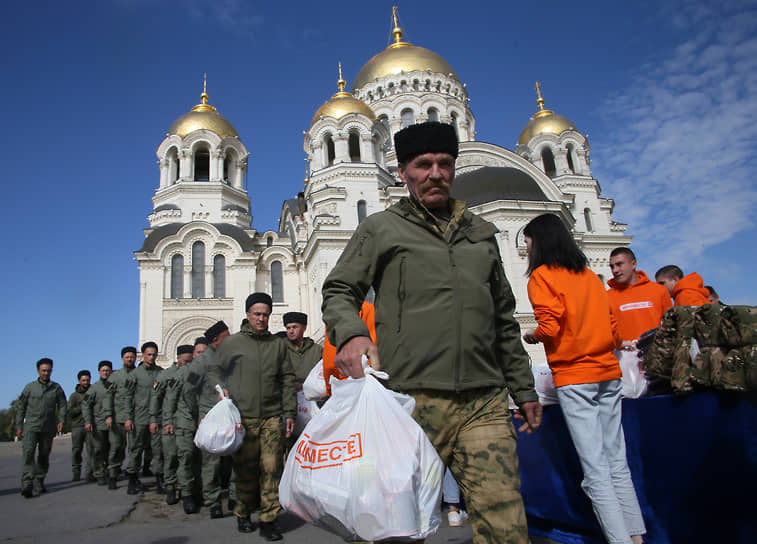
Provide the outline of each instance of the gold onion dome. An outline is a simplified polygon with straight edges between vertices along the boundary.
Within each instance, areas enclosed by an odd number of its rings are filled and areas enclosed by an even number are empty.
[[[518,140],[518,144],[527,144],[531,139],[540,134],[547,133],[553,134],[557,136],[567,130],[577,130],[575,126],[571,121],[564,117],[556,114],[552,110],[544,109],[544,100],[541,95],[540,88],[540,84],[536,81],[537,103],[539,109],[523,130]]]
[[[342,78],[341,63],[339,63],[339,78],[337,85],[339,90],[326,102],[317,110],[310,125],[315,123],[321,116],[326,117],[331,117],[337,120],[351,113],[361,114],[374,121],[376,117],[372,109],[364,102],[356,98],[350,93],[345,91],[346,81]]]
[[[208,103],[209,96],[206,91],[206,82],[204,82],[204,87],[201,96],[201,103],[193,107],[191,111],[178,118],[171,126],[168,131],[168,134],[176,134],[182,138],[195,131],[203,129],[216,133],[222,139],[228,137],[238,137],[238,133],[232,124],[217,112],[216,108]]]
[[[393,74],[398,74],[402,72],[421,71],[431,70],[431,72],[454,76],[459,79],[455,71],[440,55],[422,47],[416,46],[402,40],[403,32],[398,23],[395,6],[393,13],[394,27],[392,33],[394,41],[387,49],[379,53],[369,60],[359,72],[353,83],[353,91],[360,88],[378,78]]]

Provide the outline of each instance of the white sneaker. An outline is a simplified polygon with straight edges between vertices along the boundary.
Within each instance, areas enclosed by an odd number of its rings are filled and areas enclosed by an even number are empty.
[[[468,519],[468,514],[462,510],[458,511],[454,511],[450,510],[448,513],[448,522],[449,526],[453,527],[462,526]]]

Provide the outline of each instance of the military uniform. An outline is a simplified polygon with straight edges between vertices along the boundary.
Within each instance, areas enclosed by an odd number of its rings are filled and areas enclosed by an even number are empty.
[[[83,422],[92,426],[91,437],[93,448],[93,474],[100,484],[107,475],[108,457],[110,447],[109,436],[109,430],[106,423],[107,417],[112,417],[112,413],[107,410],[107,406],[112,406],[111,381],[101,379],[91,386],[85,395],[82,405]],[[111,425],[116,425],[114,420]]]
[[[296,394],[294,386],[294,373],[286,353],[286,341],[265,331],[256,331],[245,325],[240,332],[228,337],[218,350],[217,357],[208,368],[208,378],[211,384],[218,383],[226,387],[239,410],[246,432],[242,446],[233,456],[237,495],[237,505],[234,512],[237,517],[245,519],[260,505],[260,523],[274,523],[281,509],[278,499],[278,486],[283,468],[283,440],[284,436],[282,417],[294,419],[296,415]]]
[[[57,429],[57,423],[65,423],[67,409],[66,398],[63,390],[60,385],[53,381],[43,384],[38,379],[26,385],[19,398],[16,405],[16,428],[23,430],[22,457],[22,473],[21,484],[22,490],[33,486],[40,490],[44,490],[44,480],[49,468],[49,456]],[[37,454],[35,462],[35,451]]]
[[[287,340],[287,354],[291,364],[295,373],[295,382],[302,384],[314,366],[321,360],[323,353],[323,346],[306,337],[303,340],[302,346],[298,347],[292,342]]]
[[[163,466],[156,473],[163,474],[164,485],[175,487],[177,482],[177,473],[178,461],[176,439],[175,434],[167,434],[164,429],[168,425],[174,425],[172,410],[167,409],[168,391],[174,387],[179,368],[176,363],[158,374],[150,396],[150,423],[156,423],[159,428],[158,435],[160,439],[163,459]]]
[[[133,421],[133,403],[135,383],[133,374],[136,369],[124,367],[112,373],[109,379],[111,395],[104,397],[104,412],[106,416],[112,417],[112,424],[109,430],[109,451],[108,470],[111,478],[115,481],[119,476],[125,456],[127,445],[127,440],[134,440],[124,428],[124,423],[128,420]]]
[[[151,421],[150,410],[150,400],[153,392],[160,380],[161,367],[155,364],[149,366],[143,362],[133,372],[135,385],[132,398],[131,407],[135,429],[130,433],[132,441],[129,446],[129,461],[127,467],[127,473],[131,475],[137,475],[141,467],[142,455],[149,446],[152,451],[152,458],[151,471],[156,474],[162,474],[163,464],[161,433],[151,435],[149,425]]]
[[[74,480],[79,480],[81,476],[82,454],[85,444],[87,451],[87,462],[86,473],[87,479],[91,479],[93,472],[93,446],[91,438],[84,428],[85,422],[82,409],[87,389],[83,389],[81,385],[77,385],[74,392],[70,396],[68,400],[67,412],[70,419],[70,424],[72,439],[72,471]]]
[[[175,378],[167,394],[167,403],[171,412],[171,420],[175,430],[177,454],[177,474],[178,486],[183,496],[195,496],[197,489],[196,473],[199,469],[199,452],[193,443],[199,415],[197,396],[186,380],[188,374],[194,365],[196,360],[193,361],[177,370]],[[198,359],[203,357],[204,353]]]

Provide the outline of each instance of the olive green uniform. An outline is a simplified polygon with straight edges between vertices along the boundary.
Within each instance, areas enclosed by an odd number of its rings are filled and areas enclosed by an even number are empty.
[[[156,423],[159,428],[158,435],[161,441],[161,449],[163,457],[163,467],[157,472],[163,474],[165,486],[175,486],[177,482],[177,474],[178,460],[175,434],[168,434],[165,430],[166,425],[174,425],[172,410],[167,409],[167,393],[174,386],[179,367],[175,364],[159,373],[150,396],[150,423]]]
[[[87,462],[86,473],[87,477],[91,477],[93,473],[93,446],[91,438],[84,428],[85,422],[82,409],[87,389],[83,389],[81,385],[77,385],[74,392],[70,396],[68,400],[67,411],[70,423],[72,439],[72,470],[74,479],[78,479],[81,475],[82,455],[85,445],[87,452]]]
[[[303,340],[303,344],[299,347],[289,340],[286,341],[287,347],[287,354],[294,371],[296,383],[302,384],[305,380],[312,369],[321,359],[323,354],[323,346],[306,337]]]
[[[22,454],[22,473],[21,484],[22,490],[33,485],[40,489],[44,489],[44,479],[49,468],[49,455],[52,447],[53,439],[57,431],[57,423],[65,422],[67,410],[66,397],[60,385],[51,381],[45,384],[41,383],[38,379],[26,385],[16,404],[16,415],[15,424],[17,429],[21,429],[23,433]]]
[[[195,360],[188,364],[179,368],[167,395],[167,404],[171,413],[171,419],[175,429],[177,453],[177,471],[178,485],[183,496],[195,495],[199,488],[196,476],[200,469],[200,453],[194,444],[194,436],[197,426],[199,415],[197,395],[186,379]]]
[[[128,441],[133,440],[130,433],[125,430],[124,423],[129,420],[133,421],[133,403],[135,383],[133,374],[136,369],[124,367],[113,372],[109,379],[111,395],[104,398],[104,410],[106,417],[110,416],[113,420],[109,432],[109,442],[110,448],[109,453],[108,470],[112,479],[116,481],[122,468]]]
[[[133,372],[135,385],[132,398],[131,407],[135,429],[130,433],[129,458],[127,469],[127,474],[137,475],[141,467],[142,455],[149,446],[152,451],[152,458],[151,469],[154,474],[163,474],[162,433],[151,434],[149,428],[151,420],[150,411],[150,399],[160,380],[161,367],[155,364],[149,366],[142,362]]]
[[[245,519],[260,505],[260,522],[274,522],[281,510],[278,498],[278,487],[283,467],[283,443],[284,433],[282,417],[294,419],[296,415],[296,394],[294,386],[294,372],[286,352],[286,341],[265,331],[260,332],[244,326],[240,332],[230,336],[225,340],[218,351],[217,357],[208,368],[208,378],[211,384],[218,383],[226,387],[240,412],[246,432],[242,446],[233,455],[234,468],[236,479],[237,503],[234,514]]]
[[[109,450],[109,430],[106,423],[107,417],[112,417],[105,407],[112,406],[112,397],[110,381],[101,379],[91,386],[86,392],[82,406],[83,422],[92,426],[91,437],[93,448],[93,474],[100,482],[106,475]],[[117,425],[113,421],[111,425]]]
[[[358,228],[323,286],[323,314],[330,340],[340,349],[353,336],[370,336],[359,316],[359,308],[371,286],[375,291],[377,345],[382,367],[390,376],[388,387],[414,395],[416,402],[414,417],[425,431],[459,484],[471,514],[475,542],[528,542],[515,450],[515,436],[507,409],[507,390],[518,405],[537,400],[527,354],[522,345],[519,325],[513,316],[515,301],[503,269],[495,236],[497,228],[467,210],[464,202],[449,200],[452,213],[449,223],[441,223],[410,199],[404,198],[387,210],[367,217]]]

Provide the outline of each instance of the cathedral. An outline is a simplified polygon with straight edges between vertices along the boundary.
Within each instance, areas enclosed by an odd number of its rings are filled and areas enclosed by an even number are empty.
[[[523,329],[536,326],[526,291],[527,261],[522,229],[535,216],[549,211],[565,219],[592,267],[605,280],[610,250],[631,243],[625,225],[612,220],[613,200],[601,197],[599,182],[591,176],[589,142],[571,121],[546,108],[537,82],[537,110],[523,128],[514,152],[496,144],[476,141],[475,118],[469,106],[468,92],[450,65],[437,53],[405,41],[395,15],[392,43],[362,66],[349,93],[340,70],[336,93],[315,111],[309,129],[304,134],[303,147],[309,167],[304,192],[283,202],[279,225],[263,231],[253,227],[249,198],[244,186],[248,152],[232,123],[218,113],[203,90],[201,102],[172,124],[157,150],[160,174],[143,246],[135,253],[140,275],[139,341],[155,340],[161,348],[158,362],[165,367],[173,362],[178,344],[191,343],[216,321],[223,319],[234,332],[244,317],[244,299],[255,290],[270,293],[274,302],[270,330],[283,330],[282,315],[291,310],[309,314],[308,335],[317,340],[325,336],[321,315],[321,285],[363,217],[387,208],[408,193],[398,177],[392,136],[408,124],[436,120],[454,125],[460,144],[452,196],[466,201],[470,209],[495,225],[504,268],[517,300],[516,317]],[[535,365],[546,361],[541,345],[525,345]]]

